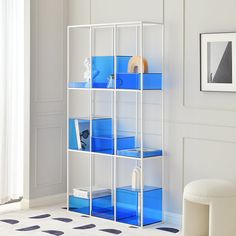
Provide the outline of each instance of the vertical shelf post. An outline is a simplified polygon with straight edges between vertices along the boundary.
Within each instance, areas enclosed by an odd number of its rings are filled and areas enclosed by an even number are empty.
[[[117,173],[117,169],[116,171],[117,165],[117,92],[116,88],[117,66],[117,27],[115,23],[113,26],[113,47],[114,65],[114,93],[113,91],[114,97],[113,101],[114,111],[114,221],[118,220],[117,219],[117,213],[116,208],[117,204],[116,203],[117,199],[116,195],[117,181],[116,183]]]
[[[90,217],[92,214],[92,192],[93,178],[93,174],[92,151],[92,118],[93,108],[92,85],[92,65],[93,43],[93,36],[92,32],[93,30],[91,26],[89,28],[90,52],[90,78],[89,83],[90,81],[89,88],[89,116],[90,134],[90,142],[89,165],[90,171],[89,169],[90,175],[90,200],[89,198],[90,202]]]
[[[140,194],[141,194],[140,213],[140,226],[143,227],[144,225],[143,219],[144,215],[143,202],[144,177],[143,176],[143,66],[141,66],[141,71],[140,84],[140,90],[141,88],[140,95],[140,103],[141,107],[140,112],[140,120],[141,124],[140,125],[141,133],[140,137],[141,155],[141,189]],[[140,65],[142,65],[143,61],[143,22],[141,22],[140,25],[140,60]]]
[[[161,31],[162,37],[162,138],[161,142],[162,141],[161,145],[162,145],[162,183],[162,221],[164,221],[164,208],[165,184],[165,152],[164,147],[165,149],[164,140],[164,127],[165,123],[164,118],[165,118],[164,111],[165,113],[164,102],[164,87],[165,69],[165,62],[164,64],[165,58],[165,38],[164,19],[164,15],[163,18],[163,24],[161,25],[162,29]],[[164,4],[163,6],[163,13],[164,11]]]
[[[66,144],[67,162],[67,211],[69,211],[69,91],[68,87],[70,79],[69,77],[70,75],[70,71],[69,64],[70,66],[69,60],[69,56],[70,56],[69,52],[70,48],[70,39],[69,35],[70,33],[70,29],[67,25],[67,86],[66,84],[67,92],[66,90],[67,98],[67,132]]]

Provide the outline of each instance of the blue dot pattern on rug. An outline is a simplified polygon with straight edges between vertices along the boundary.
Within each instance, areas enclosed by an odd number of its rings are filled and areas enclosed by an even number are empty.
[[[45,230],[47,231],[43,231],[41,232],[47,233],[53,235],[59,236],[64,234],[64,232],[55,230]]]
[[[30,231],[35,230],[40,228],[40,226],[38,225],[33,225],[35,226],[25,227],[27,228],[15,229],[18,231]]]
[[[53,218],[53,220],[56,220],[66,223],[72,222],[73,220],[69,218],[62,218],[58,217],[60,218]]]
[[[116,234],[117,235],[122,233],[122,231],[114,229],[100,229],[100,231],[107,232],[107,233]]]
[[[89,225],[78,226],[80,227],[75,227],[72,229],[80,229],[82,230],[94,228],[97,226],[94,224],[87,224]]]
[[[13,224],[11,225],[16,224],[20,222],[18,220],[10,219],[2,219],[4,220],[0,220],[0,221],[6,223],[11,224]]]
[[[51,216],[50,214],[44,214],[40,215],[29,217],[31,219],[40,219],[47,218]]]
[[[160,230],[165,231],[173,233],[177,233],[180,231],[178,229],[167,227],[160,227],[156,229]]]

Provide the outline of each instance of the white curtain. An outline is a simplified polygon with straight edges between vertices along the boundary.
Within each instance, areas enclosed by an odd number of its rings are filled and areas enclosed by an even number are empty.
[[[24,0],[0,0],[0,205],[11,200],[20,198],[23,194],[23,156],[24,134],[23,124],[24,116],[24,102],[23,98],[24,92]]]

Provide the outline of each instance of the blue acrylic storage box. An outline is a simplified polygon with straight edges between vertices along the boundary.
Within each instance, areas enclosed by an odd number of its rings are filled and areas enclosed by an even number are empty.
[[[70,118],[69,121],[69,149],[76,150],[90,151],[90,122],[88,118],[80,119],[74,118]],[[111,137],[112,135],[112,119],[110,118],[94,118],[92,121],[92,125],[93,135],[97,137]]]
[[[102,136],[98,137],[92,137],[92,151],[95,152],[110,154],[114,154],[114,138],[110,136]],[[117,150],[125,149],[129,148],[133,148],[135,144],[135,137],[133,136],[129,137],[123,136],[118,136],[117,139]]]
[[[98,216],[102,218],[110,219],[114,219],[114,209],[111,195],[108,195],[106,196],[95,198],[92,199],[92,215],[94,216]],[[90,213],[90,199],[77,197],[70,195],[69,198],[69,210],[72,211],[78,212],[80,213],[89,215]]]
[[[71,194],[69,197],[69,210],[85,214],[90,214],[90,200],[88,199],[81,198],[72,196]]]
[[[92,215],[98,217],[113,220],[114,218],[114,208],[112,200],[112,196],[111,195],[107,195],[109,196],[106,196],[95,198],[92,200]]]
[[[114,56],[93,56],[92,59],[92,87],[95,88],[114,88],[114,84],[112,80],[112,76],[114,75]],[[118,56],[116,57],[117,63],[117,72],[120,73],[127,73],[128,69],[128,63],[131,57],[132,56]]]
[[[140,85],[141,74],[129,73],[117,73],[117,77],[116,88],[119,89],[135,89],[140,90],[141,86]],[[162,88],[162,73],[144,73],[143,76],[143,89],[146,90],[161,90]]]
[[[96,137],[111,137],[113,134],[112,118],[93,118],[92,123],[92,135]]]
[[[130,185],[126,187],[122,187],[117,189],[117,197],[116,195],[117,201],[117,221],[129,224],[140,226],[141,221],[140,218],[141,214],[140,213],[140,206],[141,190],[133,190]],[[160,222],[162,221],[162,190],[163,189],[149,186],[145,186],[143,193],[143,225],[147,225]]]

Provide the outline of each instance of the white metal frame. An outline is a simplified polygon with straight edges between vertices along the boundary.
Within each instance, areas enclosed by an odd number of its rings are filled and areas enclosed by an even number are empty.
[[[69,108],[69,97],[70,91],[88,91],[90,99],[89,115],[90,123],[90,144],[92,143],[92,128],[93,106],[93,91],[107,91],[112,92],[113,96],[112,97],[113,104],[112,112],[114,136],[114,155],[99,153],[93,153],[90,145],[90,151],[73,150],[67,149],[67,205],[69,210],[69,157],[70,153],[83,153],[89,155],[90,177],[90,216],[92,216],[92,196],[93,174],[93,155],[110,156],[112,160],[113,169],[112,167],[113,180],[111,181],[113,189],[114,217],[114,221],[116,221],[116,190],[117,182],[116,184],[117,172],[116,168],[117,166],[117,159],[122,158],[136,160],[141,168],[141,197],[140,201],[141,205],[140,210],[140,226],[143,227],[143,196],[144,180],[143,165],[145,161],[156,159],[162,159],[162,182],[163,198],[162,205],[164,201],[164,193],[165,191],[164,180],[165,175],[164,172],[164,105],[163,78],[165,78],[164,57],[164,23],[141,21],[137,21],[135,22],[123,22],[99,24],[77,25],[72,25],[67,27],[67,147],[69,147]],[[136,27],[136,55],[140,55],[141,62],[143,58],[143,27],[149,25],[162,27],[162,99],[162,136],[161,138],[163,155],[146,158],[143,157],[143,85],[143,70],[141,73],[140,90],[126,89],[116,89],[116,75],[117,37],[117,28],[122,27]],[[90,88],[68,88],[70,73],[69,74],[70,66],[70,62],[69,60],[70,56],[69,52],[70,48],[70,29],[75,28],[85,28],[89,29],[90,51],[90,59],[93,55],[93,30],[97,28],[107,28],[107,27],[112,29],[113,54],[114,58],[114,89],[92,88],[92,78],[90,78]],[[136,96],[136,139],[138,139],[138,109],[140,105],[140,138],[141,158],[139,159],[131,157],[116,155],[117,147],[117,113],[116,115],[117,95],[117,91],[126,92],[135,92]],[[140,104],[138,104],[138,95],[140,95]],[[92,64],[91,67],[91,71],[90,75],[92,75]]]

